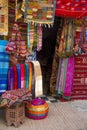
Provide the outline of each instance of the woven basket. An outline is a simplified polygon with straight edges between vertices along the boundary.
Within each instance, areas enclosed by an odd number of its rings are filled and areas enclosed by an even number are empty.
[[[43,100],[41,99],[36,98],[34,99],[27,104],[26,107],[26,116],[32,119],[38,120],[43,119],[47,117],[49,108],[47,103]]]

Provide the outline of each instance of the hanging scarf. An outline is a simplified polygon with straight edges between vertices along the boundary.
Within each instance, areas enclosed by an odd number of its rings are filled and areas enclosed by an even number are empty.
[[[14,72],[13,67],[10,67],[8,73],[8,90],[13,90],[14,86],[14,77],[13,79],[14,75]]]
[[[29,68],[27,63],[25,63],[25,88],[28,89],[29,79]]]
[[[70,98],[71,94],[71,92],[73,85],[74,69],[74,57],[72,57],[68,59],[68,63],[66,75],[66,80],[64,90],[64,98]]]
[[[18,88],[21,88],[21,73],[20,68],[20,64],[16,64],[17,71],[18,77]]]
[[[14,65],[13,67],[14,73],[14,77],[13,75],[14,79],[14,89],[18,89],[18,77],[16,65]]]
[[[25,80],[24,76],[25,78],[25,68],[24,64],[20,64],[21,74],[21,88],[25,88],[25,83],[24,78]]]
[[[75,32],[74,27],[74,23],[73,19],[65,19],[64,25],[62,26],[64,26],[62,32],[60,41],[58,51],[58,56],[61,57],[66,58],[67,57],[71,57],[73,54],[74,38],[74,30]]]

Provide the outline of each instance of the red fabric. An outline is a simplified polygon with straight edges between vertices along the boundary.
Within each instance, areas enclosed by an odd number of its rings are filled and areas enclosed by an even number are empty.
[[[16,65],[13,66],[14,74],[14,89],[18,89],[18,75]]]
[[[79,55],[76,57],[75,58],[75,67],[74,76],[73,85],[71,97],[71,100],[78,99],[87,99],[87,54],[82,54],[84,55]]]
[[[87,0],[66,0],[68,1],[64,0],[57,0],[56,5],[56,10],[55,15],[58,16],[63,16],[67,17],[65,16],[70,17],[79,18],[80,17],[87,16]]]

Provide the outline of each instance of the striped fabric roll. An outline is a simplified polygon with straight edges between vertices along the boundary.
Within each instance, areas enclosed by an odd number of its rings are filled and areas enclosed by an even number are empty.
[[[21,75],[20,64],[16,64],[17,71],[18,77],[18,88],[21,88]]]
[[[4,40],[0,40],[0,94],[1,94],[7,90],[7,85],[8,81],[7,78],[8,80],[8,76],[9,62],[9,55],[5,50],[6,44],[7,46],[8,41]]]
[[[41,99],[36,98],[31,101],[32,102],[27,103],[26,108],[26,116],[30,118],[31,119],[39,120],[42,119],[46,118],[48,114],[49,108],[48,104],[43,100]]]

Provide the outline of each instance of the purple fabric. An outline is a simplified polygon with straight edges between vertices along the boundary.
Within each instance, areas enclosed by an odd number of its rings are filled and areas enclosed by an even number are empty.
[[[66,76],[66,82],[64,90],[64,96],[71,96],[71,90],[73,85],[73,81],[74,71],[74,57],[72,57],[68,59],[68,66]]]
[[[32,104],[36,106],[41,105],[42,105],[46,102],[44,100],[37,98],[36,98],[32,100],[31,103]]]
[[[13,82],[14,84],[14,77],[13,79],[14,72],[13,67],[10,67],[8,73],[8,90],[12,90],[14,86]]]

